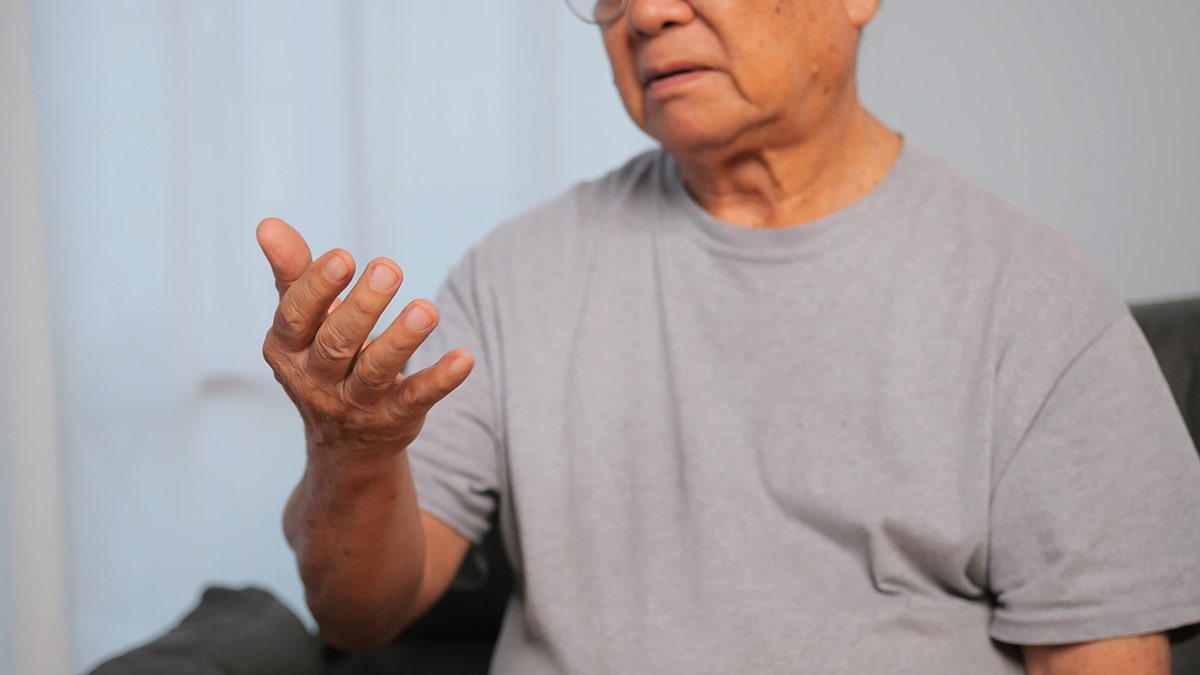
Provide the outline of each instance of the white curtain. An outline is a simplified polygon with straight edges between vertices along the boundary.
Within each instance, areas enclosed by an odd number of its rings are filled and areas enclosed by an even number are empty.
[[[3,0],[0,4],[0,117],[0,383],[0,546],[0,644],[0,673],[63,673],[71,667],[62,489],[47,277],[42,215],[32,43],[28,2]]]
[[[316,251],[343,245],[362,262],[382,254],[398,259],[408,277],[400,299],[431,295],[463,249],[495,223],[582,178],[596,175],[650,144],[625,120],[596,36],[555,0],[453,3],[400,0],[108,0],[101,2],[0,0],[0,378],[0,441],[0,672],[76,672],[171,625],[207,582],[264,584],[302,612],[301,591],[280,531],[279,514],[304,460],[299,421],[258,354],[275,302],[269,272],[254,243],[253,227],[265,215],[282,216],[304,231]],[[1200,6],[1187,0],[1158,0],[1153,11],[1121,2],[970,4],[935,0],[887,4],[867,35],[862,67],[865,102],[916,142],[939,151],[1028,209],[1049,218],[1084,244],[1127,297],[1200,294],[1200,233],[1186,187],[1200,183],[1200,135],[1187,112],[1200,106],[1192,69],[1200,54],[1189,30],[1200,22]]]
[[[5,194],[4,246],[4,398],[14,445],[8,453],[9,506],[3,549],[21,543],[8,566],[4,640],[12,664],[52,664],[1,671],[50,673],[77,670],[171,625],[207,582],[267,585],[303,613],[302,594],[279,524],[282,504],[303,467],[299,419],[261,361],[260,343],[275,306],[271,278],[253,239],[254,226],[266,215],[285,217],[307,235],[316,250],[345,246],[363,262],[381,254],[397,258],[409,278],[401,297],[430,296],[465,246],[500,219],[649,145],[619,111],[596,35],[555,4],[517,0],[477,3],[114,0],[102,3],[43,0],[32,4],[32,20],[10,21],[8,12],[28,5],[4,1],[4,71],[10,71],[9,49],[25,49],[18,110],[10,111],[5,80]],[[54,462],[56,433],[61,437],[61,472]],[[32,644],[26,635],[35,630],[52,642]],[[558,56],[565,40],[581,47]]]

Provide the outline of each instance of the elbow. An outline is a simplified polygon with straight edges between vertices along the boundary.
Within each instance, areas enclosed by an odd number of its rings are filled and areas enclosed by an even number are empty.
[[[373,586],[375,592],[357,593],[338,592],[326,584],[311,584],[306,582],[306,600],[322,638],[335,648],[357,651],[377,649],[390,643],[408,627],[416,615],[414,609],[419,581],[404,585],[390,593],[380,592],[379,586]]]
[[[401,610],[374,602],[370,603],[347,601],[319,604],[310,595],[308,602],[322,639],[338,649],[358,651],[376,649],[390,643],[407,627],[408,622],[403,619],[405,613]]]

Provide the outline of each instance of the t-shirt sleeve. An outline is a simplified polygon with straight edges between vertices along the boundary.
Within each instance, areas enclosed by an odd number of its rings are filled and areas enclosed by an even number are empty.
[[[1146,341],[1130,315],[1124,314],[1082,347],[1058,373],[1004,467],[999,467],[992,498],[989,579],[997,600],[990,634],[997,640],[1017,644],[1054,644],[1094,640],[1160,631],[1200,621],[1200,460]]]
[[[438,296],[439,324],[412,358],[407,369],[410,373],[434,363],[451,349],[466,348],[475,357],[475,366],[465,382],[430,410],[418,438],[409,446],[408,455],[420,509],[434,516],[474,543],[480,543],[487,531],[498,497],[499,414],[493,391],[496,363],[486,328],[487,293],[481,289],[475,256],[471,252],[451,274]]]

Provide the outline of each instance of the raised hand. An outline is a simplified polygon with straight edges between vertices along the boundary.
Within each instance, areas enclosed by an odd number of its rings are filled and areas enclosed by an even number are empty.
[[[335,248],[313,262],[309,248],[299,233],[279,219],[265,219],[257,227],[257,239],[272,268],[281,300],[263,345],[263,355],[302,416],[311,453],[315,450],[337,461],[386,457],[402,450],[417,436],[428,410],[465,380],[473,365],[473,356],[464,350],[452,350],[432,366],[404,377],[400,372],[412,354],[436,326],[438,315],[433,303],[414,299],[374,341],[368,336],[403,281],[400,266],[385,258],[374,259],[342,302],[337,297],[352,281],[356,264],[348,252]]]

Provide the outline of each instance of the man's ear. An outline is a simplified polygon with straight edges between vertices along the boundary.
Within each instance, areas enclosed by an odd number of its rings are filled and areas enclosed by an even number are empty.
[[[848,18],[855,28],[862,29],[874,16],[882,0],[842,0]]]

